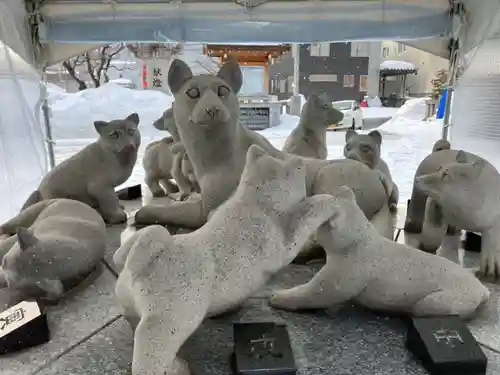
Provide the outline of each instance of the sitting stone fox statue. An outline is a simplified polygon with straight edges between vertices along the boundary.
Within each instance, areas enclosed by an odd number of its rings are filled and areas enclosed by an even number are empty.
[[[352,301],[371,309],[393,313],[403,313],[417,316],[457,314],[463,318],[470,318],[477,309],[488,301],[490,293],[472,273],[453,262],[389,240],[381,236],[367,220],[355,201],[355,196],[346,186],[334,193],[335,205],[337,212],[328,222],[321,226],[318,232],[318,242],[324,247],[327,254],[327,263],[308,283],[286,290],[276,291],[269,301],[272,307],[292,310],[326,308]]]
[[[176,355],[178,350],[204,319],[233,310],[244,302],[246,298],[265,284],[270,276],[288,264],[319,226],[337,213],[330,195],[318,195],[306,198],[305,168],[299,159],[284,161],[271,157],[260,146],[252,145],[247,152],[245,165],[239,185],[231,198],[214,211],[206,225],[191,233],[171,236],[165,227],[154,225],[140,230],[122,244],[113,257],[114,262],[121,271],[115,289],[118,301],[124,307],[124,315],[135,329],[132,368],[132,375],[189,374],[188,365]]]
[[[389,198],[389,206],[392,212],[396,212],[399,199],[399,191],[398,187],[393,181],[391,173],[387,165],[380,155],[381,153],[382,136],[378,130],[372,131],[366,135],[362,134],[358,134],[355,130],[350,129],[346,131],[345,139],[346,143],[344,150],[344,156],[348,159],[356,160],[365,164],[372,169],[377,170],[382,174]]]
[[[343,180],[342,184],[352,185],[359,200],[358,204],[369,219],[382,212],[387,204],[387,195],[379,175],[363,164],[352,160],[321,160],[302,157],[278,151],[265,137],[242,126],[239,120],[239,108],[237,94],[242,84],[242,74],[237,62],[229,58],[216,75],[208,74],[193,76],[191,69],[181,60],[174,60],[170,67],[168,78],[170,88],[175,97],[174,114],[181,142],[193,166],[194,173],[201,189],[201,199],[183,202],[173,202],[167,205],[146,205],[135,214],[135,223],[144,225],[157,224],[167,225],[172,224],[183,227],[198,228],[206,222],[209,213],[229,198],[238,185],[245,162],[246,152],[252,144],[257,144],[271,155],[280,159],[302,159],[306,166],[306,190],[308,196],[326,193],[339,186],[339,181]]]
[[[0,243],[0,259],[3,259],[0,269],[0,287],[29,293],[51,300],[58,300],[64,293],[63,283],[91,272],[104,257],[107,239],[106,228],[104,221],[97,211],[85,204],[78,201],[66,199],[52,199],[42,201],[30,206],[13,218],[0,226],[0,233],[12,236]]]
[[[500,189],[500,175],[496,168],[485,160],[464,151],[458,151],[455,163],[448,163],[437,171],[417,177],[415,181],[415,187],[436,202],[442,212],[443,220],[447,225],[463,230],[482,233],[482,244],[479,270],[481,275],[496,279],[500,279]],[[455,243],[459,241],[460,231],[456,234],[458,238]]]
[[[54,198],[65,198],[77,200],[87,204],[96,209],[109,224],[121,223],[127,221],[127,215],[120,206],[118,198],[114,188],[125,182],[130,176],[137,160],[137,154],[141,141],[140,133],[138,129],[139,117],[136,112],[123,119],[109,121],[95,121],[94,125],[99,136],[98,140],[87,146],[49,171],[42,180],[37,190],[32,193],[22,208],[22,210],[39,201]]]
[[[199,192],[199,188],[195,179],[193,180],[192,166],[186,154],[181,146],[176,124],[173,115],[173,108],[169,108],[153,124],[158,130],[170,132],[171,136],[158,141],[153,142],[147,146],[143,159],[143,165],[145,172],[145,182],[151,191],[154,197],[160,197],[180,191],[181,200],[195,192]],[[177,185],[174,185],[170,180],[175,179]]]
[[[170,181],[173,178],[171,172],[173,165],[174,155],[171,149],[175,142],[172,137],[164,137],[163,139],[152,142],[146,147],[143,158],[143,166],[145,173],[145,182],[154,197],[160,197],[179,191],[178,187]]]
[[[286,139],[285,144],[282,151],[300,156],[319,159],[326,159],[328,154],[327,149],[326,135],[327,129],[330,124],[336,124],[343,120],[343,113],[334,108],[331,102],[324,96],[311,93],[308,98],[302,109],[299,122],[297,126]]]

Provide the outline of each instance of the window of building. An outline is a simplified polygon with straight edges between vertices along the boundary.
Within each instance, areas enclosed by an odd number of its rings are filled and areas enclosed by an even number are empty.
[[[382,56],[383,58],[387,58],[389,56],[389,52],[390,52],[388,47],[383,47],[382,52]]]
[[[315,56],[326,57],[330,56],[330,43],[312,43],[310,46],[310,56]]]
[[[312,74],[310,75],[309,76],[309,81],[312,82],[336,82],[339,80],[338,79],[337,75],[333,74]]]
[[[355,85],[355,76],[353,75],[344,75],[343,78],[343,86],[346,87],[354,87]]]
[[[369,57],[369,42],[351,42],[351,57]]]
[[[368,91],[368,75],[360,75],[360,79],[359,88],[360,91]]]
[[[398,48],[397,46],[398,53],[401,53],[406,51],[406,45],[399,43],[398,44]]]
[[[288,93],[293,93],[293,76],[289,76],[287,79],[287,85]]]
[[[271,79],[270,81],[270,85],[269,89],[270,93],[274,93],[275,88],[274,85],[274,79]]]
[[[286,79],[281,79],[279,83],[279,92],[281,93],[285,93],[286,91]]]

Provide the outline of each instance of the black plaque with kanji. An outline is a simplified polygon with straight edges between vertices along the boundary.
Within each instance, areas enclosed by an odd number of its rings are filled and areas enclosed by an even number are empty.
[[[430,374],[449,375],[485,375],[487,366],[487,358],[464,322],[459,316],[454,315],[450,316],[430,317],[415,317],[411,319],[407,334],[406,347],[415,357],[421,361],[423,365]]]
[[[297,374],[297,370],[291,345],[287,330],[285,324],[278,324],[270,322],[263,322],[259,323],[233,323],[234,350],[232,361],[233,372],[237,375],[293,375]]]
[[[48,342],[50,338],[46,315],[41,310],[37,302],[33,301],[24,301],[0,313],[0,354],[4,354],[21,350]]]

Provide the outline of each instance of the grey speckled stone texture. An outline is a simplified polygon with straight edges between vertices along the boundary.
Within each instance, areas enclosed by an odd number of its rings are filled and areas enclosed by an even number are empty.
[[[38,369],[43,367],[71,348],[90,336],[104,325],[119,315],[119,311],[116,306],[114,292],[115,277],[106,268],[101,267],[102,274],[90,286],[75,291],[57,305],[48,308],[47,314],[52,340],[46,344],[28,349],[24,351],[0,356],[0,375],[26,375],[31,374]]]

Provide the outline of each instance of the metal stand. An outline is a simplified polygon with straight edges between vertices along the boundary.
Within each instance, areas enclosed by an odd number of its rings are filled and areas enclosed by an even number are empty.
[[[48,156],[50,168],[54,168],[55,164],[55,160],[54,145],[55,143],[52,137],[52,132],[50,120],[50,113],[47,98],[46,84],[45,69],[44,69],[42,74],[43,80],[45,86],[43,92],[42,109],[44,120],[46,138],[45,141],[47,145]]]

